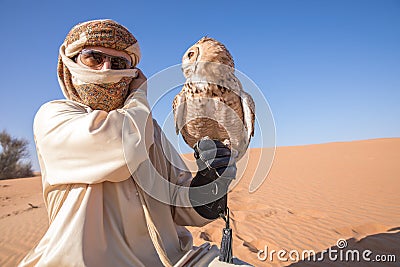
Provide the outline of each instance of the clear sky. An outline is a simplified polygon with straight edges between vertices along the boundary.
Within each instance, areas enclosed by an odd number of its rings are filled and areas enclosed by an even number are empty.
[[[70,29],[78,22],[101,18],[112,18],[132,31],[138,40],[142,50],[142,60],[138,67],[149,77],[165,68],[179,63],[185,50],[203,36],[207,35],[224,43],[234,57],[237,69],[249,77],[261,90],[269,104],[276,124],[276,146],[297,145],[387,137],[400,137],[400,1],[390,0],[358,0],[226,1],[76,1],[42,1],[0,0],[1,39],[0,44],[0,130],[5,129],[14,136],[28,139],[34,168],[38,170],[32,130],[33,118],[39,107],[45,102],[63,97],[58,85],[56,71],[58,49]],[[154,112],[154,117],[159,120],[172,108],[168,104],[164,110]],[[263,110],[257,110],[257,116],[263,116]]]

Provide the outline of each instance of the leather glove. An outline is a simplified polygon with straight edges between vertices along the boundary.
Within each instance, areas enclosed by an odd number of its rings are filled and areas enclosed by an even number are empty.
[[[206,139],[202,139],[195,144],[194,149],[194,154],[198,167],[198,171],[190,186],[189,196],[193,206],[198,213],[204,217],[210,219],[215,219],[221,216],[221,214],[225,214],[227,201],[226,193],[227,194],[229,185],[236,176],[236,162],[231,156],[231,150],[221,142],[217,140]]]

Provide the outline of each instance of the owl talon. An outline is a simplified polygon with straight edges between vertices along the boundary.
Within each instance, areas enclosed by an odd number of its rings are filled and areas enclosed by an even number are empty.
[[[228,147],[230,147],[231,143],[229,139],[225,139],[222,143]]]

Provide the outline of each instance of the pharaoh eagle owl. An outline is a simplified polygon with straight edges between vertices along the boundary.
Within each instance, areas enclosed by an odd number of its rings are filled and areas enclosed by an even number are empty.
[[[243,90],[241,83],[234,73],[234,62],[232,56],[224,45],[214,39],[208,37],[204,37],[186,51],[182,59],[182,70],[186,80],[182,89],[175,97],[173,103],[173,108],[176,131],[177,134],[181,133],[184,140],[189,146],[193,147],[196,142],[203,138],[207,138],[219,140],[230,147],[237,160],[241,158],[245,153],[247,149],[251,138],[254,134],[255,108],[254,102],[251,96]]]

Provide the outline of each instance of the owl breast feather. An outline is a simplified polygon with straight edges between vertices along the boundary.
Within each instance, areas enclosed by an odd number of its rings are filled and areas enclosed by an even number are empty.
[[[241,99],[239,95],[233,91],[214,84],[208,84],[204,83],[188,83],[183,86],[181,93],[183,97],[181,105],[175,112],[180,113],[174,117],[179,117],[180,123],[177,128],[181,133],[184,140],[189,146],[193,147],[195,143],[201,139],[206,137],[224,142],[229,144],[230,148],[236,151],[239,158],[243,155],[247,148],[249,143],[247,131],[243,121],[243,110],[241,104]]]

